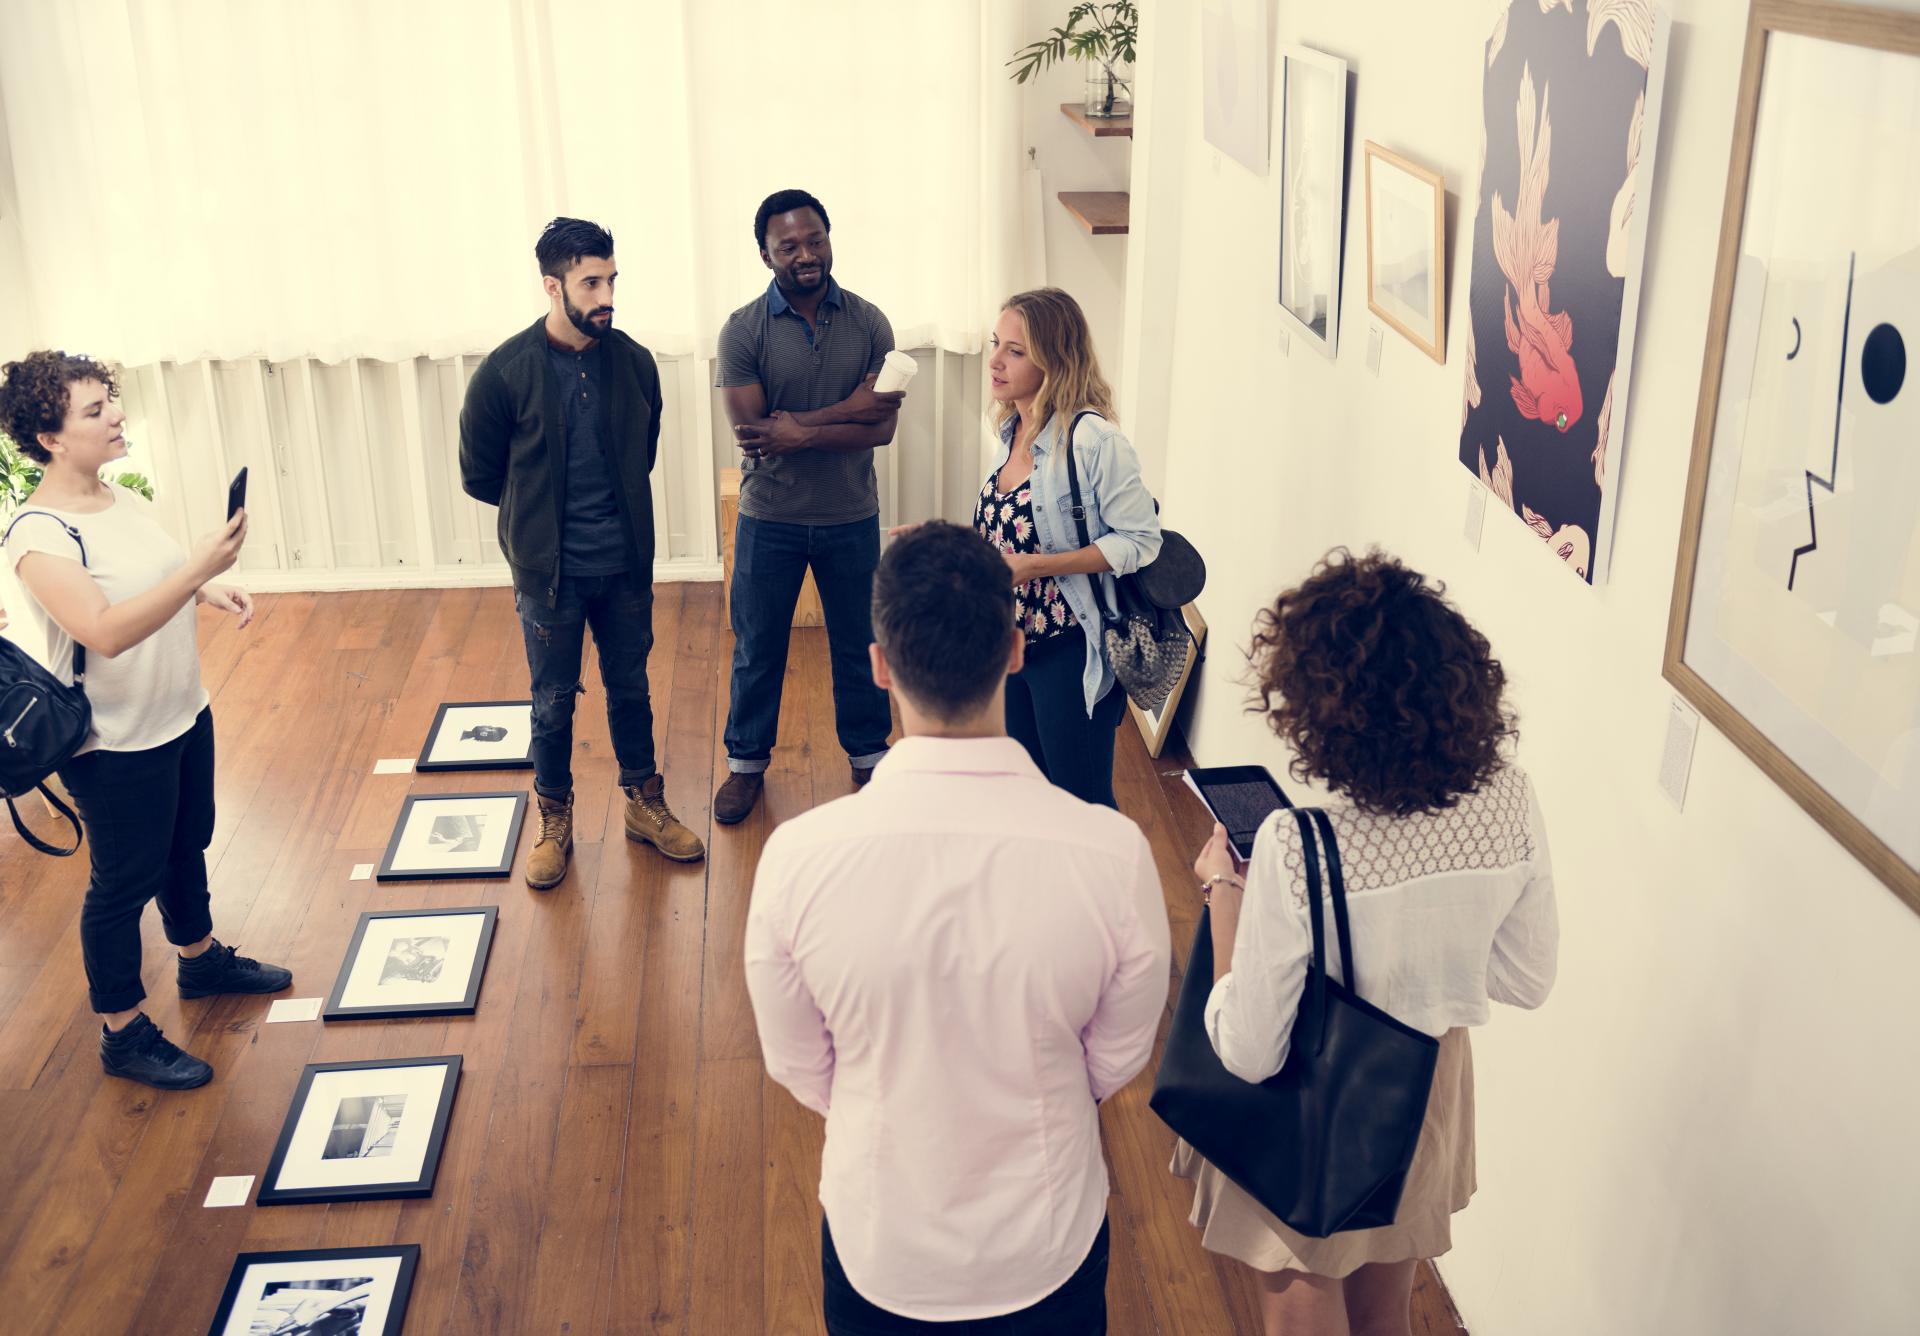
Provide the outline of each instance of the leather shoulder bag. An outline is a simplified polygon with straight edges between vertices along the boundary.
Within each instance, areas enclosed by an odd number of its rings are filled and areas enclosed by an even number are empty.
[[[1185,670],[1192,639],[1181,610],[1201,592],[1205,581],[1205,565],[1194,546],[1181,535],[1163,527],[1161,549],[1155,560],[1133,574],[1116,577],[1118,609],[1107,607],[1097,576],[1090,580],[1102,620],[1102,644],[1118,683],[1137,707],[1149,711],[1160,709]],[[1066,435],[1066,456],[1072,513],[1082,548],[1092,544],[1075,461],[1074,439],[1080,421],[1094,412],[1086,409],[1074,416]]]
[[[73,757],[86,740],[91,727],[91,706],[84,689],[86,649],[76,641],[73,653],[74,686],[64,684],[10,640],[0,639],[0,796],[4,796],[14,826],[24,841],[42,853],[65,857],[77,852],[83,835],[75,812],[44,784],[47,777]],[[36,837],[24,824],[14,800],[36,790],[73,829],[72,847],[59,848]],[[3,547],[20,520],[39,515],[60,523],[79,546],[82,565],[87,565],[85,544],[78,531],[47,511],[27,511],[17,514],[0,541]]]
[[[1203,911],[1150,1103],[1155,1113],[1200,1154],[1290,1228],[1310,1238],[1387,1225],[1394,1220],[1425,1116],[1439,1045],[1436,1039],[1405,1025],[1358,996],[1344,886],[1334,831],[1324,811],[1295,809],[1303,841],[1313,953],[1284,1066],[1261,1084],[1243,1081],[1224,1068],[1213,1047],[1203,1018],[1215,975],[1209,911]],[[1323,843],[1345,983],[1333,980],[1327,971],[1317,827]]]

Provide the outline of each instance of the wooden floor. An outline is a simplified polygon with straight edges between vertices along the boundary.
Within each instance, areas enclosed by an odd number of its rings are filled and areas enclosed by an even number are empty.
[[[710,823],[731,646],[716,584],[659,586],[650,675],[670,804],[711,845],[706,863],[677,867],[624,839],[597,671],[579,710],[576,764],[578,847],[569,879],[546,895],[509,880],[384,885],[348,880],[353,864],[377,861],[404,794],[504,788],[500,774],[373,775],[376,758],[416,755],[439,702],[525,696],[526,665],[509,592],[499,589],[263,597],[252,629],[203,611],[203,670],[219,722],[218,827],[210,853],[217,935],[295,972],[294,996],[325,995],[362,909],[497,903],[500,917],[476,1016],[450,1021],[263,1024],[266,999],[179,1000],[155,913],[146,916],[148,1010],[169,1035],[216,1066],[215,1083],[197,1092],[159,1093],[101,1075],[76,934],[87,860],[38,857],[8,832],[0,841],[0,1320],[7,1333],[203,1333],[239,1251],[416,1242],[423,1249],[407,1325],[409,1333],[820,1332],[817,1181],[822,1122],[764,1077],[741,971],[741,932],[756,858],[773,824],[852,788],[834,733],[823,632],[796,631],[775,758],[758,811],[738,828]],[[443,1053],[466,1059],[434,1196],[419,1201],[204,1210],[213,1176],[262,1173],[303,1063]],[[1147,1109],[1145,1076],[1107,1104],[1102,1118],[1112,1179],[1111,1329],[1115,1334],[1258,1332],[1247,1277],[1203,1252],[1186,1220],[1190,1187],[1166,1174],[1171,1135]],[[1122,808],[1149,833],[1167,889],[1179,971],[1197,911],[1186,868],[1204,829],[1192,804],[1123,724],[1116,779]],[[1453,1333],[1446,1302],[1423,1267],[1414,1330]]]

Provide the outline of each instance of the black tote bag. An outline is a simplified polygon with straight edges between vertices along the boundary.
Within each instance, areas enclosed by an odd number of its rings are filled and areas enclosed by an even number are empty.
[[[1295,810],[1303,838],[1313,953],[1287,1057],[1280,1073],[1259,1084],[1242,1081],[1221,1064],[1206,1029],[1203,1015],[1215,976],[1209,911],[1203,912],[1150,1103],[1153,1110],[1195,1150],[1290,1228],[1312,1238],[1393,1223],[1423,1122],[1438,1053],[1438,1040],[1401,1023],[1358,996],[1344,888],[1334,831],[1324,811]],[[1317,826],[1323,840],[1345,984],[1328,976]]]
[[[65,857],[77,852],[83,834],[75,813],[43,781],[66,763],[86,741],[91,725],[91,706],[83,688],[86,669],[85,647],[75,642],[73,660],[74,686],[62,683],[12,642],[0,639],[0,798],[4,798],[15,828],[24,841],[42,853]],[[61,814],[74,831],[72,847],[60,848],[41,840],[25,824],[14,801],[38,789],[51,809]],[[82,565],[88,564],[84,542],[76,529],[44,511],[27,511],[17,514],[0,540],[2,547],[20,520],[38,514],[61,524],[79,546]]]

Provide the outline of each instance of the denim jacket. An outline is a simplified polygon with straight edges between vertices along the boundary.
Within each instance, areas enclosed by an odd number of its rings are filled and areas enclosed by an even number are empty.
[[[1097,576],[1099,595],[1108,609],[1116,608],[1115,576],[1133,573],[1156,558],[1162,543],[1154,500],[1143,481],[1137,456],[1127,437],[1101,416],[1090,414],[1081,419],[1074,440],[1074,457],[1088,533],[1113,570]],[[1074,518],[1063,436],[1067,421],[1056,414],[1045,424],[1034,441],[1033,504],[1035,530],[1041,553],[1053,554],[1077,551],[1082,545]],[[1095,577],[1078,574],[1057,577],[1058,587],[1087,640],[1083,684],[1087,714],[1115,683],[1101,644],[1102,615],[1095,603]],[[1001,445],[993,470],[996,475],[1009,457],[1018,419],[1010,416],[1000,429]]]

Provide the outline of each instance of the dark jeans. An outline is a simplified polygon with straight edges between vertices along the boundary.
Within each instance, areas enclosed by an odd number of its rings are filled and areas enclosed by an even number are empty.
[[[1083,679],[1087,641],[1078,629],[1027,646],[1025,667],[1006,681],[1006,722],[1008,734],[1023,744],[1048,781],[1087,802],[1117,808],[1112,781],[1115,732],[1125,713],[1125,693],[1116,682],[1096,704],[1091,718],[1085,713]]]
[[[775,743],[793,616],[806,571],[812,569],[823,609],[829,646],[837,737],[856,768],[872,766],[885,754],[892,721],[887,694],[873,684],[868,648],[872,641],[871,588],[879,557],[879,530],[877,518],[842,525],[812,526],[757,520],[743,513],[737,519],[729,613],[735,638],[729,709],[724,738],[731,771],[754,772],[766,770]]]
[[[933,1322],[903,1317],[874,1306],[854,1289],[841,1267],[826,1220],[822,1222],[822,1261],[825,1323],[830,1336],[893,1336],[896,1332],[943,1336],[1102,1336],[1107,1331],[1106,1288],[1109,1266],[1109,1226],[1105,1220],[1084,1262],[1061,1286],[1031,1307],[990,1318]]]
[[[210,707],[182,737],[148,750],[122,752],[98,750],[73,758],[58,771],[83,821],[92,866],[79,922],[91,1009],[102,1014],[132,1010],[142,1001],[140,917],[148,901],[157,899],[167,940],[177,946],[193,945],[211,934],[210,895],[204,854],[214,831],[215,739]]]
[[[536,792],[550,798],[564,797],[572,787],[571,759],[576,698],[582,691],[583,631],[591,626],[606,691],[609,726],[621,785],[639,785],[656,772],[652,713],[646,668],[652,642],[652,585],[625,574],[560,578],[555,604],[550,608],[515,593],[531,676],[532,740]]]

